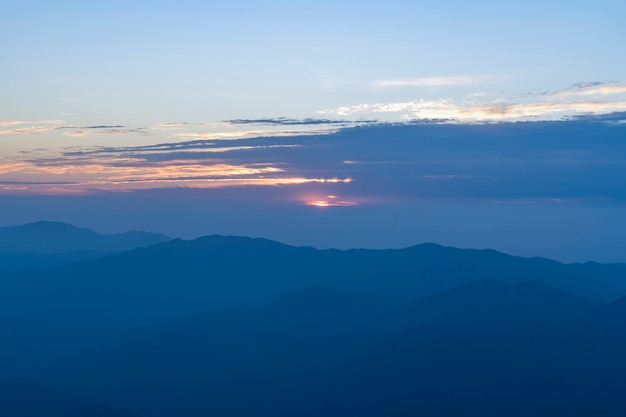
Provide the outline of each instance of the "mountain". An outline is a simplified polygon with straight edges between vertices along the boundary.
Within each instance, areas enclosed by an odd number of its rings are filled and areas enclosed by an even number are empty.
[[[574,323],[552,324],[501,321],[497,322],[455,323],[415,327],[396,334],[349,358],[326,374],[311,395],[306,395],[306,412],[300,415],[352,415],[371,416],[382,415],[397,416],[418,415],[441,416],[573,416],[623,416],[626,375],[626,361],[622,355],[625,344],[624,335],[601,327]]]
[[[378,255],[388,257],[388,262],[374,266],[358,277],[360,281],[359,287],[381,285],[380,276],[391,277],[385,285],[391,287],[395,286],[405,291],[417,290],[423,294],[445,290],[461,284],[483,279],[500,280],[510,282],[520,282],[532,280],[544,283],[552,287],[597,300],[609,301],[623,295],[626,290],[626,275],[620,281],[614,278],[610,284],[605,276],[617,276],[623,269],[624,264],[605,264],[603,269],[580,268],[580,264],[565,264],[541,258],[525,258],[506,254],[493,250],[460,249],[452,247],[446,247],[430,243],[425,243],[395,251],[382,251]],[[340,280],[351,282],[351,276],[344,276]]]
[[[99,234],[85,228],[81,228],[60,222],[41,221],[34,223],[0,228],[0,253],[21,253],[54,254],[66,252],[116,252],[125,251],[170,240],[167,236],[153,233],[133,231],[121,234]]]
[[[297,332],[304,337],[312,338],[353,329],[366,324],[393,306],[397,301],[383,296],[375,292],[360,290],[334,290],[326,288],[320,285],[316,285],[281,296],[271,302],[262,310],[261,317],[265,327],[275,331],[279,329],[293,337]]]
[[[106,380],[156,377],[194,380],[203,379],[256,359],[277,354],[290,347],[306,345],[331,336],[359,329],[390,308],[394,302],[376,294],[358,290],[346,291],[326,289],[320,286],[314,286],[283,295],[261,308],[225,308],[185,317],[180,319],[132,329],[116,340],[77,358],[73,365],[81,369],[80,378],[84,378],[88,371],[90,380],[106,381]],[[62,371],[67,376],[71,374],[67,371]]]
[[[4,417],[57,417],[63,412],[77,406],[77,403],[68,399],[54,391],[36,382],[23,379],[15,379],[10,381],[0,382],[0,414]]]
[[[61,363],[70,360],[85,349],[102,343],[117,332],[113,330],[88,324],[64,323],[58,323],[41,318],[22,316],[0,316],[0,344],[1,348],[0,363],[0,378],[7,377],[32,377],[31,373],[56,363]]]
[[[71,251],[73,252],[50,253],[13,253],[0,253],[0,268],[6,271],[15,271],[24,269],[41,268],[52,268],[79,262],[94,260],[106,256],[113,254],[115,252],[85,251]]]
[[[621,288],[626,288],[626,263],[603,264],[596,262],[577,263],[569,264],[563,264],[553,261],[537,258],[532,258],[531,261],[535,264],[541,262],[542,267],[549,270],[553,269],[565,271],[596,278],[610,285]]]
[[[208,236],[189,241],[177,239],[46,269],[19,269],[0,275],[0,344],[3,348],[0,378],[26,377],[44,382],[75,402],[62,410],[43,397],[41,403],[61,412],[125,414],[129,409],[146,417],[216,415],[459,415],[515,415],[506,404],[523,415],[615,415],[624,392],[626,370],[621,355],[625,349],[626,293],[621,277],[623,264],[563,264],[545,259],[516,257],[494,251],[458,249],[427,243],[396,250],[323,250],[285,245],[274,241],[231,236]],[[573,395],[568,410],[557,399]],[[91,404],[107,404],[110,408],[79,408]],[[450,408],[446,399],[451,397],[458,406]]]
[[[138,415],[126,410],[111,407],[103,405],[98,405],[76,409],[68,412],[62,415],[61,417],[138,417]]]
[[[368,328],[357,323],[350,332],[312,339],[300,344],[284,343],[272,353],[267,351],[211,376],[200,366],[194,369],[207,380],[181,389],[179,377],[152,387],[158,395],[143,394],[143,399],[136,398],[145,412],[159,410],[182,416],[208,415],[263,416],[423,415],[444,416],[557,416],[584,415],[621,416],[626,378],[626,361],[623,357],[626,336],[596,313],[613,309],[612,305],[591,302],[535,282],[515,284],[481,281],[418,300],[395,312],[422,324],[395,331],[397,323],[389,322],[391,335],[379,339],[359,338],[358,333]],[[330,298],[320,287],[285,295],[253,315],[259,318],[275,304],[290,306],[283,312],[300,309],[298,300]],[[256,339],[243,338],[246,349],[264,346]],[[200,359],[215,352],[201,347],[196,354]],[[172,333],[153,339],[173,344]],[[209,331],[218,340],[223,340],[226,331]],[[271,327],[260,327],[266,337],[272,336]],[[450,314],[445,312],[459,302],[459,307]],[[201,362],[187,356],[186,360],[197,365]],[[154,402],[156,396],[165,402],[164,406]],[[143,352],[154,352],[147,344]],[[154,360],[151,367],[158,367],[159,361]],[[385,309],[377,314],[387,317]],[[307,317],[300,324],[307,326]],[[128,384],[123,390],[133,390]]]
[[[503,281],[489,280],[479,280],[430,296],[419,299],[387,313],[375,323],[375,327],[389,331],[427,324],[484,321],[561,321],[573,318],[581,318],[588,314],[594,314],[604,306],[604,304],[558,290],[536,281],[529,281],[511,284]]]
[[[610,301],[626,294],[626,289],[609,285],[599,277],[568,271],[545,269],[531,260],[491,251],[464,250],[429,244],[423,244],[399,250],[319,250],[308,247],[294,247],[267,240],[227,236],[209,236],[189,241],[178,239],[93,260],[42,271],[23,271],[12,278],[0,281],[0,314],[43,316],[59,321],[77,321],[125,325],[129,326],[165,320],[227,306],[263,304],[284,293],[320,284],[327,288],[340,290],[359,289],[408,300],[446,290],[462,284],[484,279],[500,280],[513,283],[534,280],[558,289],[597,300]]]
[[[138,417],[137,415],[128,411],[104,405],[97,405],[85,406],[81,399],[67,397],[48,387],[31,380],[21,379],[15,379],[7,382],[0,382],[0,416],[5,417]]]
[[[77,409],[76,415],[93,411],[125,416],[130,409],[148,417],[172,415],[187,417],[205,415],[256,416],[382,415],[483,416],[622,416],[626,382],[625,298],[609,303],[593,302],[534,281],[514,283],[481,279],[406,303],[372,291],[330,289],[317,285],[286,293],[261,306],[225,308],[133,329],[85,353],[42,377],[54,382],[64,397],[89,403],[114,406]],[[386,328],[385,332],[370,332],[373,327]]]

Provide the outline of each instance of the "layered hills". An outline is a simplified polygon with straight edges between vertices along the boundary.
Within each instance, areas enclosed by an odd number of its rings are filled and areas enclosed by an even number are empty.
[[[623,399],[626,395],[626,278],[624,264],[565,264],[542,258],[521,258],[490,250],[466,250],[425,243],[399,250],[319,250],[309,247],[295,247],[268,240],[228,236],[209,236],[189,241],[174,239],[99,256],[52,267],[19,268],[0,276],[0,415],[9,417],[116,416],[152,417],[217,415],[240,416],[343,416],[347,415],[512,416],[619,416],[626,411]],[[86,234],[66,235],[63,247],[73,251]],[[5,247],[18,244],[4,241]]]

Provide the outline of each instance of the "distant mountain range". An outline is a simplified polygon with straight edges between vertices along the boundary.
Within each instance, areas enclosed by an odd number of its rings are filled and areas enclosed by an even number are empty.
[[[145,232],[133,231],[121,234],[99,234],[88,229],[74,226],[60,222],[41,221],[22,225],[0,228],[0,253],[20,253],[51,254],[67,252],[116,252],[125,251],[166,241],[172,239],[164,235]]]
[[[271,240],[228,236],[209,236],[189,241],[173,239],[125,251],[99,252],[95,257],[35,268],[4,268],[1,263],[24,254],[8,254],[0,262],[0,359],[0,415],[10,417],[192,417],[208,415],[249,416],[450,416],[622,416],[626,411],[626,270],[625,264],[565,264],[542,258],[521,258],[490,250],[463,250],[426,243],[398,250],[323,250],[285,245]],[[24,226],[21,242],[35,230],[60,230],[55,239],[68,239],[58,247],[75,248],[93,233],[67,225],[40,224]],[[52,254],[30,253],[35,260]],[[5,247],[20,246],[3,240]]]
[[[263,239],[225,236],[209,236],[189,241],[177,239],[96,259],[43,270],[24,270],[8,274],[0,283],[0,314],[42,315],[53,320],[83,320],[89,322],[117,322],[132,325],[200,312],[213,308],[235,305],[265,303],[283,293],[318,284],[334,289],[355,289],[375,291],[392,298],[413,299],[481,279],[490,279],[510,282],[537,281],[561,290],[599,301],[610,301],[626,294],[626,282],[619,280],[625,265],[565,264],[542,259],[514,257],[494,251],[461,250],[428,243],[399,250],[319,250],[308,247],[294,247]],[[142,307],[137,309],[139,299]]]

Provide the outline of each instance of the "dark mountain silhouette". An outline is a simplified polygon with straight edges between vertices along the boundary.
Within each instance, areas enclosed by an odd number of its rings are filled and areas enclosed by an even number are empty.
[[[318,284],[335,289],[359,289],[373,291],[408,300],[481,279],[492,279],[516,282],[535,280],[559,289],[597,300],[609,301],[626,294],[626,290],[609,285],[597,277],[570,271],[547,270],[535,265],[534,261],[491,251],[462,250],[430,244],[423,244],[400,250],[318,250],[307,247],[294,247],[267,240],[236,237],[210,236],[190,241],[174,240],[90,261],[70,265],[47,271],[22,271],[16,278],[0,281],[0,314],[19,314],[44,315],[55,320],[80,320],[131,325],[158,321],[232,305],[265,303],[283,293]]]
[[[251,415],[267,406],[267,416],[279,411],[272,404],[283,404],[286,410],[289,404],[314,401],[314,397],[301,399],[302,392],[321,389],[343,367],[342,363],[367,354],[381,344],[371,332],[372,326],[391,334],[397,329],[419,323],[428,327],[482,323],[487,329],[504,325],[528,329],[563,328],[575,335],[578,329],[599,328],[602,335],[609,335],[610,331],[600,325],[602,319],[590,322],[586,316],[611,307],[553,289],[537,282],[513,284],[485,280],[463,285],[448,291],[415,301],[404,307],[391,310],[389,301],[368,292],[330,290],[315,286],[281,296],[263,308],[218,310],[132,331],[124,340],[106,348],[110,355],[90,359],[96,366],[89,375],[83,373],[78,377],[94,381],[113,383],[123,392],[133,390],[136,384],[161,379],[159,383],[150,387],[172,404],[181,401],[197,412],[224,414],[237,410],[243,415]],[[124,405],[140,407],[147,413],[154,406],[153,393],[142,398],[135,394],[136,403]],[[180,382],[184,381],[196,381],[191,388],[186,384],[180,393]],[[382,354],[376,359],[383,368],[386,360]],[[241,395],[245,396],[248,409],[242,405]],[[86,362],[81,362],[78,366],[84,373]],[[615,339],[607,348],[615,349]]]
[[[412,327],[375,342],[350,344],[343,339],[328,339],[306,346],[296,347],[224,375],[208,386],[202,397],[186,404],[189,415],[210,411],[216,414],[268,416],[302,415],[307,416],[383,415],[400,416],[418,415],[441,416],[572,416],[623,416],[626,391],[626,360],[623,355],[626,344],[626,334],[598,316],[590,322],[586,314],[598,310],[612,311],[614,320],[618,315],[617,304],[607,305],[591,303],[532,282],[515,285],[489,282],[482,282],[422,300],[428,304],[437,299],[444,304],[420,312],[437,311],[440,315],[453,300],[474,300],[463,308],[466,317],[444,317],[455,322],[430,324]],[[516,306],[493,302],[486,308],[479,303],[501,293],[508,293],[507,300],[537,303],[538,307],[524,306],[519,314],[515,314]],[[558,305],[548,308],[547,300],[564,303],[560,313]],[[332,351],[342,351],[342,355],[332,356]],[[482,289],[492,293],[483,297]],[[626,320],[626,309],[620,317]],[[441,317],[430,317],[436,323]]]
[[[56,267],[8,271],[0,276],[0,379],[29,378],[0,383],[0,417],[132,416],[134,411],[145,417],[254,416],[426,415],[431,416],[623,416],[626,393],[626,292],[622,264],[562,264],[548,259],[515,257],[489,250],[464,250],[427,243],[399,250],[319,250],[308,247],[295,247],[267,240],[227,236],[209,236],[191,241],[177,239]]]
[[[288,348],[309,343],[335,335],[360,329],[392,306],[394,302],[370,292],[355,290],[349,291],[329,290],[318,285],[283,295],[262,308],[233,308],[221,309],[176,320],[133,329],[116,341],[89,353],[76,362],[81,370],[80,379],[89,371],[91,380],[105,381],[117,378],[139,378],[160,377],[195,379],[205,379],[247,362],[270,355],[275,355]],[[70,375],[65,369],[63,374]]]
[[[22,379],[16,379],[6,382],[0,382],[0,415],[4,417],[58,417],[61,413],[79,405],[79,403],[68,399],[52,390],[40,384],[33,381]]]
[[[266,328],[285,332],[292,336],[299,333],[308,338],[354,329],[369,322],[376,317],[393,306],[396,301],[373,292],[361,290],[331,290],[319,285],[317,285],[278,297],[263,310],[260,316],[265,324]]]
[[[57,323],[42,318],[22,317],[0,317],[0,378],[6,376],[17,376],[28,377],[39,368],[48,366],[52,363],[57,363],[69,360],[85,349],[103,342],[109,337],[115,335],[117,331],[104,327],[98,327],[89,324]]]
[[[0,416],[5,417],[140,417],[128,411],[104,405],[85,406],[81,399],[69,398],[53,389],[33,381],[24,379],[16,379],[0,383]]]
[[[519,416],[622,415],[626,383],[626,333],[614,325],[626,322],[626,304],[622,298],[609,304],[592,302],[533,281],[515,284],[485,280],[468,284],[397,307],[385,297],[370,292],[333,290],[315,286],[280,296],[263,307],[222,309],[137,329],[57,371],[65,396],[137,411],[146,416],[174,415],[183,417],[205,415],[257,416],[318,415],[340,416],[349,415]],[[390,335],[381,338],[368,332],[372,323],[387,325]],[[409,322],[421,324],[394,333],[402,318],[402,328]]]
[[[388,286],[397,286],[405,291],[418,288],[422,294],[445,290],[464,283],[484,279],[502,280],[509,282],[538,281],[559,289],[590,298],[606,301],[613,299],[625,289],[617,288],[603,280],[606,275],[618,275],[612,271],[622,271],[623,264],[606,265],[606,269],[596,269],[598,275],[591,275],[589,268],[578,268],[579,264],[564,265],[558,262],[540,258],[526,258],[508,255],[494,250],[461,249],[425,243],[396,251],[381,251],[394,261],[375,266],[359,277],[361,283],[360,287],[380,285],[380,276],[389,276]]]
[[[319,391],[312,399],[304,415],[353,415],[374,416],[378,415],[481,416],[516,416],[623,415],[626,374],[626,361],[621,353],[626,346],[623,335],[592,325],[562,325],[521,322],[478,322],[420,326],[402,332],[380,342],[355,357],[350,358],[333,370],[320,382]]]
[[[62,415],[62,417],[139,417],[138,415],[131,412],[122,409],[114,408],[104,405],[96,405],[94,406],[86,407],[73,410]]]
[[[44,254],[85,251],[92,252],[119,252],[170,240],[167,236],[153,233],[133,231],[121,234],[111,234],[105,235],[96,233],[88,229],[76,227],[62,222],[55,222],[42,221],[23,225],[0,228],[0,253],[27,253]]]
[[[193,395],[177,403],[178,415],[192,415],[283,416],[292,415],[315,416],[376,415],[493,416],[509,415],[518,416],[622,415],[626,390],[626,361],[623,357],[626,341],[625,333],[600,320],[592,322],[586,319],[587,308],[603,310],[612,306],[587,302],[536,283],[511,284],[483,282],[425,299],[426,304],[438,299],[443,302],[440,313],[455,299],[475,300],[465,306],[467,317],[455,322],[420,325],[403,330],[379,341],[355,338],[346,334],[310,341],[305,345],[292,345],[275,354],[257,358],[196,387]],[[509,292],[508,299],[540,304],[536,308],[525,306],[526,311],[514,315],[515,306],[492,302],[487,309],[479,304],[494,295]],[[563,302],[562,315],[557,307],[547,308],[546,299]],[[175,387],[162,387],[159,392],[166,397]],[[491,291],[492,295],[482,296],[480,289]]]
[[[593,262],[566,264],[553,263],[555,262],[553,260],[550,264],[551,267],[562,269],[566,271],[586,276],[594,277],[613,286],[621,288],[626,288],[626,264],[622,263],[604,264]]]
[[[453,289],[417,300],[386,314],[372,325],[377,328],[389,330],[397,330],[422,324],[430,324],[450,322],[495,321],[519,321],[540,320],[544,322],[561,321],[574,318],[582,318],[587,314],[594,314],[605,305],[562,291],[558,290],[536,281],[529,281],[512,284],[501,281],[489,280],[479,280]]]
[[[53,268],[73,263],[97,259],[106,256],[111,255],[115,252],[83,251],[72,251],[74,252],[51,253],[45,253],[41,254],[35,253],[0,253],[0,265],[5,271],[10,270],[16,270],[38,268]]]

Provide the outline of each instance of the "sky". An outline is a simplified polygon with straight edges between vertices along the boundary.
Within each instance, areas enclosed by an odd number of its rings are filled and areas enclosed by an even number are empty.
[[[24,1],[2,3],[0,22],[0,227],[39,220],[60,220],[106,232],[142,229],[188,238],[214,233],[262,236],[295,244],[322,247],[400,247],[427,241],[465,247],[493,248],[526,256],[547,256],[567,261],[626,261],[626,228],[619,219],[624,207],[626,107],[625,3],[618,1],[570,2],[435,1],[232,1],[145,1],[73,2]]]

